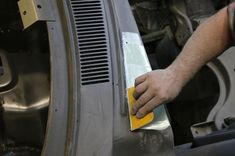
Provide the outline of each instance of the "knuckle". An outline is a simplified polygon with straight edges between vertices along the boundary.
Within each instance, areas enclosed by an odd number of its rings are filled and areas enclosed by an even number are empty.
[[[159,96],[160,101],[163,102],[167,101],[169,98],[167,93],[161,92],[160,91],[158,98]]]
[[[134,83],[135,85],[135,87],[138,83],[138,78],[136,78]]]
[[[151,88],[154,93],[157,93],[159,90],[158,85],[153,85]]]
[[[139,108],[143,106],[147,103],[148,99],[149,98],[145,96],[141,96],[136,102],[136,106]]]
[[[139,110],[139,112],[145,115],[145,114],[149,113],[151,109],[150,108],[148,105],[145,105],[144,107]]]
[[[136,87],[138,85],[140,85],[138,84],[146,80],[146,74],[145,74],[143,75],[142,75],[136,78],[134,83]]]
[[[139,107],[143,105],[145,100],[145,98],[144,97],[140,97],[137,101],[138,102],[136,102]]]
[[[147,114],[146,113],[144,109],[140,109],[139,112],[143,115]]]
[[[141,88],[140,87],[136,87],[135,89],[135,93],[138,94],[142,93],[141,92]]]
[[[139,109],[140,107],[140,103],[138,99],[134,105],[136,109]]]
[[[151,111],[151,109],[150,105],[146,105],[144,109],[145,112],[147,113]]]
[[[145,80],[146,80],[150,81],[151,79],[151,73],[149,72],[145,74]]]

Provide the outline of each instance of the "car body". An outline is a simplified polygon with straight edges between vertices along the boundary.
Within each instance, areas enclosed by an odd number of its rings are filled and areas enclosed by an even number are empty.
[[[233,47],[203,68],[182,92],[178,98],[169,105],[163,105],[154,110],[155,117],[152,123],[131,133],[128,113],[127,98],[127,89],[133,86],[136,77],[153,69],[163,68],[173,61],[186,41],[201,22],[213,14],[220,8],[229,3],[224,1],[207,1],[173,0],[169,1],[151,0],[147,1],[107,0],[26,0],[0,0],[0,42],[1,72],[0,99],[1,103],[0,120],[1,129],[0,154],[4,156],[14,155],[71,156],[117,156],[192,155],[201,155],[209,150],[208,155],[220,154],[226,151],[228,156],[233,154],[232,146],[234,142],[233,120],[234,108],[232,104],[234,88],[234,78]],[[190,126],[194,135],[190,135]]]

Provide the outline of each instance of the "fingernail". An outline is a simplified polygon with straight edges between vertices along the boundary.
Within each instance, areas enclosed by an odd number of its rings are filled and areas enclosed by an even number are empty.
[[[142,118],[144,114],[140,113],[142,112],[137,112],[136,116],[138,119]]]
[[[131,112],[133,116],[134,115],[136,114],[137,108],[135,107],[133,107]]]

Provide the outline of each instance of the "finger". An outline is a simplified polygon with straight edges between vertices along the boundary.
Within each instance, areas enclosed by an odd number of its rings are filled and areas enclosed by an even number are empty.
[[[145,73],[144,75],[142,75],[136,78],[135,81],[135,87],[139,85],[141,83],[145,81],[147,76]]]
[[[163,102],[161,101],[156,97],[155,97],[153,98],[147,103],[142,107],[141,107],[137,113],[136,112],[136,117],[140,119],[141,118],[142,118],[149,113],[153,111],[154,107],[155,108]]]
[[[153,94],[151,92],[147,91],[145,92],[143,92],[145,93],[141,95],[134,104],[132,109],[132,113],[134,116],[143,105],[144,105],[153,98]]]
[[[142,94],[146,91],[148,86],[146,81],[144,81],[144,82],[140,84],[137,86],[136,87],[133,93],[134,98],[137,99],[139,98],[141,94]]]

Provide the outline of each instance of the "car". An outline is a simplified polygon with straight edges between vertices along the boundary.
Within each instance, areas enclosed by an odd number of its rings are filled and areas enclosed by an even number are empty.
[[[65,155],[74,156],[149,156],[160,155],[164,156],[175,155],[234,155],[233,147],[234,143],[234,109],[233,105],[234,97],[234,46],[222,55],[208,63],[183,90],[177,99],[168,104],[162,105],[154,110],[154,121],[142,128],[132,132],[130,128],[127,89],[133,87],[135,78],[144,73],[153,70],[167,67],[177,56],[186,42],[198,25],[221,8],[230,3],[230,1],[210,0],[129,0],[29,0],[0,0],[0,140],[0,155],[7,156],[61,156]]]

